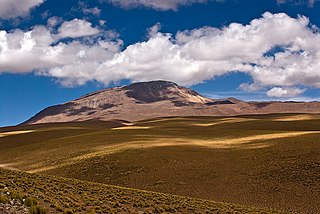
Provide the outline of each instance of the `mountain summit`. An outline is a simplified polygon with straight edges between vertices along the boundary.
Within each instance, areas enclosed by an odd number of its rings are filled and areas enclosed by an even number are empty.
[[[125,95],[143,103],[150,103],[159,101],[170,100],[174,103],[179,105],[180,104],[200,103],[205,104],[203,103],[211,102],[212,100],[204,97],[192,90],[179,86],[175,83],[166,81],[153,81],[149,82],[134,83],[128,86],[123,87],[124,90],[127,90]]]
[[[112,88],[99,91],[83,96],[75,100],[59,105],[49,107],[43,110],[24,123],[27,124],[33,124],[42,123],[61,122],[82,121],[95,119],[102,120],[114,120],[112,119],[134,121],[158,117],[179,116],[227,116],[245,114],[281,113],[301,113],[320,112],[320,104],[317,102],[304,103],[292,102],[245,102],[232,98],[216,100],[207,98],[192,90],[178,85],[176,83],[165,81],[153,81],[149,82],[144,82],[136,83],[126,86]]]

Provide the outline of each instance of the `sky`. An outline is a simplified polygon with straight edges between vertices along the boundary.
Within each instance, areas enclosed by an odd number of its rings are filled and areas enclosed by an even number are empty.
[[[133,82],[156,80],[168,80],[193,89],[206,96],[213,98],[233,97],[244,100],[286,100],[309,101],[320,100],[320,2],[316,0],[263,0],[257,1],[245,0],[24,0],[0,0],[0,127],[19,124],[46,107],[66,102],[88,93],[105,88],[129,84]]]

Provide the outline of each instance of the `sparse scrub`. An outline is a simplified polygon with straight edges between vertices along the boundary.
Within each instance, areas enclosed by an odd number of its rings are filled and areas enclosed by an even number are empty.
[[[0,169],[0,180],[7,186],[9,190],[14,189],[16,192],[12,195],[18,195],[22,187],[17,184],[28,183],[24,181],[31,180],[37,181],[37,186],[41,186],[41,192],[35,187],[28,197],[25,198],[25,205],[29,207],[31,214],[44,214],[54,212],[69,214],[74,213],[80,213],[87,214],[111,212],[130,213],[138,213],[141,211],[152,213],[174,212],[185,213],[201,213],[206,209],[215,209],[224,213],[230,209],[229,206],[219,203],[197,199],[193,199],[177,196],[138,190],[122,188],[113,186],[87,182],[71,179],[58,178],[58,177],[24,173]],[[58,190],[69,189],[67,195],[57,196],[56,191],[51,188],[46,189],[48,183],[56,186]],[[240,212],[252,209],[256,212],[260,209],[248,208],[236,205],[232,207],[232,211],[238,210]],[[68,198],[74,200],[77,205],[67,208],[63,205]],[[87,197],[83,198],[78,195],[78,188],[87,193]],[[107,196],[113,195],[114,200]],[[154,203],[160,200],[164,203]],[[278,213],[273,210],[268,213]],[[125,204],[119,202],[125,200]],[[186,207],[182,209],[182,204]],[[124,195],[122,199],[120,195]],[[42,198],[41,200],[35,198]],[[42,206],[45,205],[47,209]]]

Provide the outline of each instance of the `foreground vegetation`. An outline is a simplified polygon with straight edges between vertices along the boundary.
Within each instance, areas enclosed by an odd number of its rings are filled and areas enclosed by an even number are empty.
[[[65,213],[158,213],[249,213],[277,213],[276,211],[264,210],[242,206],[215,202],[172,195],[131,189],[95,183],[81,181],[74,179],[68,179],[52,176],[32,174],[8,170],[0,169],[0,184],[1,192],[10,192],[15,194],[14,198],[26,198],[25,203],[32,209],[40,209],[38,202],[47,209],[41,208],[40,212],[34,211],[31,213],[46,213],[45,209],[50,213],[58,212]],[[26,195],[22,196],[16,192],[22,192]]]

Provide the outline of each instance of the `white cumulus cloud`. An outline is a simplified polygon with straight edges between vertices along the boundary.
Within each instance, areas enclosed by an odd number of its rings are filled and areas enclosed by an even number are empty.
[[[268,90],[267,95],[273,97],[293,97],[303,93],[306,87],[320,88],[320,32],[316,26],[312,26],[307,18],[303,16],[293,18],[283,13],[273,14],[267,13],[245,25],[238,23],[232,23],[221,28],[206,26],[202,28],[178,32],[174,35],[160,32],[160,24],[157,24],[149,29],[146,41],[138,42],[129,46],[122,50],[122,41],[117,39],[117,33],[111,31],[107,32],[92,27],[91,23],[81,20],[68,21],[69,27],[63,27],[66,22],[61,25],[58,34],[54,34],[45,26],[36,26],[30,31],[13,30],[9,32],[0,30],[0,72],[30,72],[35,71],[40,74],[58,78],[65,85],[72,85],[83,84],[89,81],[98,81],[107,85],[111,82],[126,79],[134,81],[145,81],[159,79],[170,80],[188,86],[196,84],[234,71],[243,72],[252,77],[252,83],[241,84],[239,88],[245,91],[264,91]],[[80,37],[93,35],[95,39],[90,45],[82,43]],[[60,37],[68,37],[73,40],[69,43],[59,42]],[[101,33],[108,36],[108,40],[98,39]]]
[[[93,44],[83,44],[79,41],[75,39],[68,43],[59,42],[60,36],[52,33],[48,27],[44,26],[35,26],[31,31],[23,31],[18,29],[10,32],[4,31],[0,31],[0,72],[22,73],[35,72],[39,74],[58,78],[62,84],[66,86],[79,85],[83,84],[89,81],[95,80],[95,71],[101,63],[112,59],[116,53],[120,51],[122,45],[122,41],[114,38],[117,33],[111,34],[111,32],[103,32],[105,36],[110,34],[112,38],[103,39],[95,38],[96,42]],[[70,36],[70,34],[65,34],[65,36]]]
[[[300,95],[305,92],[305,89],[293,88],[287,88],[275,87],[267,91],[267,96],[271,97],[282,98],[296,97],[296,96]]]
[[[17,17],[22,16],[28,15],[29,11],[33,8],[39,5],[45,1],[46,0],[1,0],[0,3],[0,18],[6,19],[13,18]]]
[[[97,34],[100,32],[99,29],[92,27],[92,24],[89,22],[85,20],[77,19],[77,18],[70,21],[64,21],[58,30],[60,38],[74,38],[86,36],[89,36]]]
[[[91,14],[97,16],[99,16],[101,12],[101,11],[102,10],[97,7],[89,8],[85,7],[84,9],[83,7],[83,13],[86,14]]]
[[[309,28],[309,20],[305,17],[292,18],[283,13],[277,14],[265,13],[262,18],[253,20],[247,25],[233,23],[221,29],[210,27],[205,27],[189,31],[178,32],[175,36],[159,32],[154,34],[149,40],[131,45],[125,50],[117,55],[110,61],[106,62],[99,68],[99,72],[104,70],[118,72],[118,78],[126,78],[136,80],[168,79],[184,85],[192,85],[232,71],[244,72],[252,76],[254,81],[253,85],[242,85],[242,89],[249,91],[256,90],[272,86],[288,86],[304,85],[316,87],[320,87],[320,34],[314,29]],[[265,55],[276,46],[283,46],[285,51],[269,55]],[[100,80],[108,81],[108,78]]]
[[[278,4],[291,3],[298,5],[303,4],[308,4],[309,7],[313,7],[316,1],[317,0],[277,0],[277,2]]]
[[[160,30],[161,29],[161,25],[159,22],[157,23],[148,29],[148,36],[151,37],[155,36]]]
[[[260,90],[263,88],[259,85],[255,84],[241,83],[243,84],[240,84],[238,88],[242,90],[242,91],[251,92],[255,92]]]
[[[125,8],[130,8],[141,7],[141,6],[158,10],[177,10],[179,6],[192,5],[190,4],[201,3],[205,3],[211,0],[109,0],[112,4]],[[216,0],[219,1],[223,1],[221,0]]]

